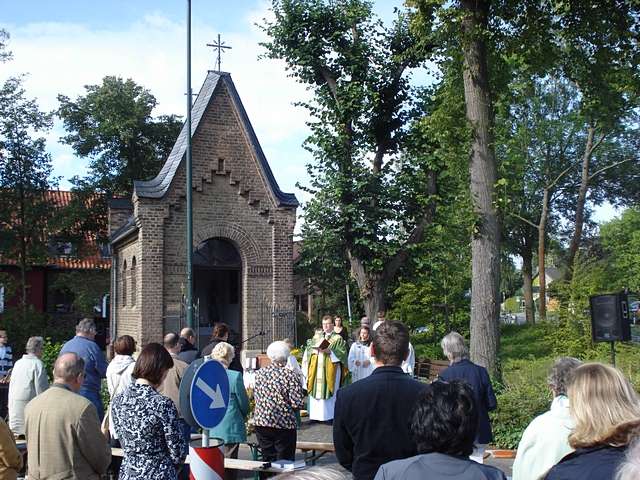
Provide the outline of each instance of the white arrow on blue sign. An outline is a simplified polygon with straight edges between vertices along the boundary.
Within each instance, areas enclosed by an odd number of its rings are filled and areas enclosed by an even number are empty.
[[[229,383],[226,370],[219,361],[211,360],[202,363],[196,370],[191,383],[190,394],[190,402],[191,412],[196,423],[205,429],[211,429],[218,425],[224,417],[229,403]]]

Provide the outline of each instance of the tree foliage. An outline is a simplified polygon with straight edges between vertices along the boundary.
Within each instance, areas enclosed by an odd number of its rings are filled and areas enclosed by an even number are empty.
[[[80,157],[90,157],[89,174],[85,178],[75,177],[71,180],[78,188],[90,188],[108,195],[125,196],[132,194],[132,180],[143,180],[156,175],[170,151],[181,127],[180,120],[174,115],[152,118],[152,111],[158,105],[155,97],[147,90],[130,79],[124,80],[120,77],[106,76],[101,85],[85,85],[86,94],[73,100],[63,95],[58,96],[60,106],[58,113],[68,133],[61,140],[71,146]]]
[[[96,314],[95,307],[101,305],[103,296],[109,292],[110,284],[110,276],[108,271],[97,271],[73,271],[60,273],[50,288],[64,291],[73,295],[73,310],[79,316],[88,317],[92,317]]]
[[[424,44],[409,31],[407,15],[400,11],[392,26],[386,27],[372,13],[371,3],[363,0],[307,1],[275,0],[272,5],[275,21],[266,21],[265,30],[271,40],[264,44],[268,57],[284,60],[291,75],[312,90],[313,100],[302,104],[311,114],[311,135],[304,145],[314,154],[315,162],[309,168],[310,183],[308,190],[315,195],[305,208],[305,230],[316,233],[305,236],[310,240],[326,235],[340,240],[342,253],[330,257],[342,256],[348,260],[351,271],[357,282],[368,315],[373,316],[383,307],[385,290],[407,259],[409,245],[419,242],[432,216],[432,197],[435,193],[435,176],[419,152],[409,126],[420,114],[409,79],[409,71],[424,64],[426,53]],[[402,169],[411,168],[425,182],[403,183]]]
[[[5,258],[15,261],[20,271],[20,276],[18,292],[23,320],[27,319],[27,270],[31,265],[46,263],[48,231],[51,227],[52,211],[46,192],[56,182],[51,178],[52,168],[50,155],[46,151],[45,137],[35,135],[47,132],[52,124],[51,115],[40,111],[35,100],[28,99],[20,78],[9,78],[0,89],[0,248]]]
[[[8,50],[7,46],[9,38],[9,34],[5,29],[0,29],[0,63],[7,61],[12,58],[12,53]]]
[[[120,77],[106,76],[100,85],[85,85],[86,93],[73,100],[63,94],[58,96],[60,106],[57,114],[62,120],[67,133],[61,140],[72,147],[78,156],[89,158],[88,174],[84,177],[76,176],[71,179],[76,194],[66,216],[69,221],[64,229],[70,239],[81,239],[85,231],[97,232],[103,241],[106,235],[107,213],[107,201],[113,197],[130,197],[134,180],[144,180],[156,175],[169,154],[181,127],[179,117],[172,115],[153,117],[152,113],[157,104],[155,97],[146,89],[130,79],[124,80]]]

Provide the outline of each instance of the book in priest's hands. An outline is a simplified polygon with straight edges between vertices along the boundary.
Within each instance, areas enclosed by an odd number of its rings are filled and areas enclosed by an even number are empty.
[[[327,339],[323,339],[322,342],[315,347],[313,347],[319,350],[323,350],[327,349],[330,345],[330,343]]]
[[[291,471],[301,469],[307,466],[304,459],[300,460],[293,461],[289,460],[277,460],[271,462],[271,467],[275,469],[286,471]]]

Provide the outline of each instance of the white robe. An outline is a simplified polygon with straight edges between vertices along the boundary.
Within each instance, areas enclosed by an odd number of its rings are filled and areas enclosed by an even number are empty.
[[[301,382],[303,389],[306,388],[304,376],[301,369],[295,356],[290,354],[287,361],[286,367],[294,372],[299,378]]]
[[[309,395],[308,398],[309,408],[308,408],[310,420],[321,421],[326,421],[333,420],[335,407],[336,395],[340,385],[341,375],[341,369],[337,367],[334,388],[334,394],[329,399],[316,399]],[[307,380],[309,360],[306,349],[302,361],[302,370],[305,375],[304,381],[305,387],[307,384]],[[324,365],[324,353],[318,353],[318,361],[317,365]],[[339,360],[335,354],[331,351],[330,358],[332,363],[339,363]]]
[[[409,353],[407,359],[403,361],[401,367],[404,372],[409,375],[413,377],[414,376],[415,360],[415,352],[414,348],[410,342],[409,345]]]
[[[366,346],[361,343],[357,342],[351,345],[348,357],[348,368],[352,375],[352,381],[354,382],[365,378],[371,374],[375,368],[374,361],[370,354],[370,346]],[[369,365],[365,367],[361,364],[366,360],[369,361]],[[360,362],[359,367],[355,363],[356,361]]]

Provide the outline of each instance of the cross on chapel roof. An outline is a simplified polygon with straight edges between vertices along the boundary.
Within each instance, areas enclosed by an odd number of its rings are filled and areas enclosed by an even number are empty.
[[[221,36],[222,35],[218,34],[217,42],[210,44],[206,44],[206,46],[211,47],[215,50],[217,49],[217,57],[216,61],[217,67],[217,72],[221,72],[221,55],[224,49],[230,49],[233,47],[225,45],[225,43],[221,41]]]

